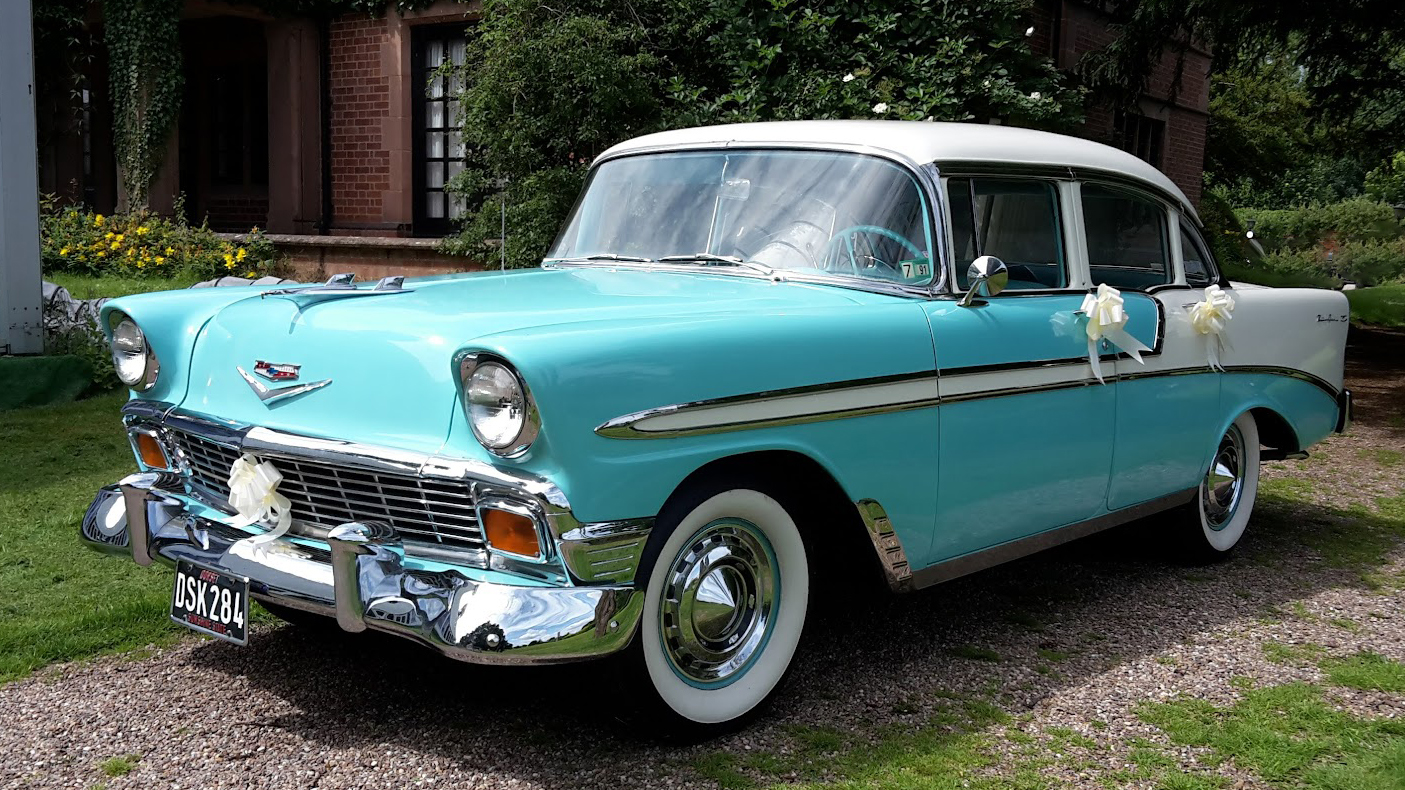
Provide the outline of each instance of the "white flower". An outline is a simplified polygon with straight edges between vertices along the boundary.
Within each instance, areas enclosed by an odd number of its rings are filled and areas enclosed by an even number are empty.
[[[983,88],[988,89],[991,87],[991,80],[987,79],[983,81],[982,86]]]
[[[1042,94],[1037,91],[1033,91],[1029,96],[1030,99],[1038,101],[1042,98]]]
[[[886,103],[881,102],[876,104],[872,107],[872,111],[876,114],[882,114],[887,112],[890,106]]]
[[[855,78],[854,74],[848,72],[842,79],[843,82],[846,83],[853,81]]]
[[[1030,26],[1025,33],[1026,37],[1032,36],[1035,32],[1035,26]]]

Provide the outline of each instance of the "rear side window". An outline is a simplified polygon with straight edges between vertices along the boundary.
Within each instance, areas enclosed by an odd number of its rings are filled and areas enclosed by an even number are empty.
[[[1183,223],[1180,230],[1182,258],[1187,284],[1202,287],[1207,286],[1218,281],[1213,260],[1198,232]]]
[[[1081,192],[1091,278],[1095,285],[1104,283],[1120,289],[1142,289],[1172,281],[1172,271],[1169,260],[1166,226],[1166,211],[1159,203],[1131,192],[1094,184],[1082,184]]]
[[[974,259],[983,255],[994,255],[1008,265],[1010,289],[1060,288],[1067,284],[1057,193],[1053,183],[1031,179],[951,178],[948,184],[957,285],[960,290],[968,289],[967,269]]]

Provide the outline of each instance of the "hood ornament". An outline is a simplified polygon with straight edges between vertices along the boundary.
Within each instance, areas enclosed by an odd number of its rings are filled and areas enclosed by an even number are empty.
[[[257,360],[254,367],[254,372],[258,375],[271,381],[290,381],[298,379],[300,365],[281,363],[272,363],[261,360]]]
[[[332,383],[331,379],[277,388],[271,388],[260,381],[240,366],[236,366],[237,371],[250,387],[261,401],[270,406],[274,402],[306,393],[323,387]]]

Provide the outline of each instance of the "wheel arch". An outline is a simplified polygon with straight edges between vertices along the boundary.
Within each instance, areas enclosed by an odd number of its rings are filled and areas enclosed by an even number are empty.
[[[1287,452],[1296,452],[1302,449],[1297,433],[1285,417],[1273,408],[1266,406],[1259,406],[1248,409],[1257,426],[1261,445]]]
[[[806,546],[814,578],[830,578],[832,573],[843,571],[852,577],[854,552],[861,551],[868,559],[862,563],[861,576],[875,585],[882,583],[882,569],[866,530],[859,506],[832,471],[813,457],[794,449],[769,449],[744,452],[715,459],[700,466],[684,478],[670,494],[660,512],[664,513],[698,487],[727,483],[752,484],[772,490],[785,497],[786,504],[801,509],[794,515]],[[642,561],[634,583],[642,589],[647,586],[652,563]],[[665,535],[651,535],[650,545],[662,545]],[[652,553],[646,548],[644,556],[649,557]]]

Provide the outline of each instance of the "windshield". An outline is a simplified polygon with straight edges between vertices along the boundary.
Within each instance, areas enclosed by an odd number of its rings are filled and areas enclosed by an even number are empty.
[[[879,157],[828,152],[726,150],[638,155],[607,161],[594,170],[568,224],[556,242],[547,260],[597,259],[721,263],[747,262],[783,271],[852,276],[910,284],[925,284],[934,273],[929,215],[921,190],[908,171]]]

